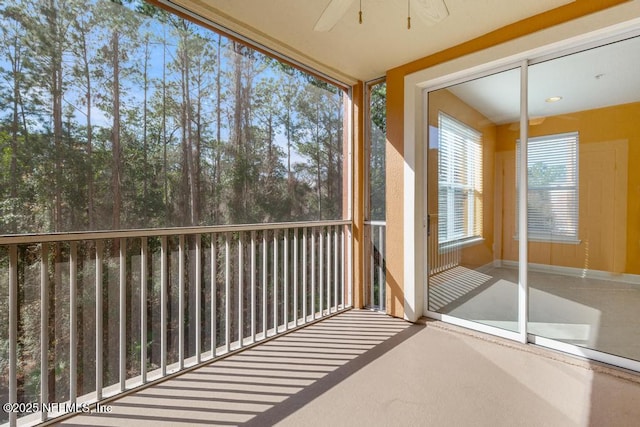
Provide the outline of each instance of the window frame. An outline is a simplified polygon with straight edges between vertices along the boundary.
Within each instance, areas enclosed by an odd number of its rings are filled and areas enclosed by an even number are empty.
[[[482,201],[477,207],[477,199],[482,200],[483,193],[483,133],[443,111],[438,111],[438,246],[440,250],[472,244],[484,240],[483,233],[483,228]],[[462,133],[456,134],[457,138],[464,139],[464,148],[470,143],[475,145],[474,149],[462,149],[462,146],[452,147],[453,156],[447,156],[449,164],[447,169],[451,169],[456,166],[454,157],[462,153],[463,161],[466,165],[464,176],[464,182],[459,182],[453,174],[449,173],[447,181],[441,181],[442,173],[443,149],[443,132],[447,131],[454,132],[457,128],[462,129]],[[456,192],[460,190],[466,194],[461,199],[465,205],[462,221],[463,231],[458,231],[455,223],[460,220],[455,216]],[[446,209],[443,216],[442,199],[442,188],[446,187]],[[442,231],[443,227],[445,230],[444,237]],[[481,215],[476,215],[479,209]],[[446,127],[442,123],[449,123]]]

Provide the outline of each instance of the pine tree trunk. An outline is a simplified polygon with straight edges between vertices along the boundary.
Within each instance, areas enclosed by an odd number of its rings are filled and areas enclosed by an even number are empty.
[[[63,231],[62,206],[62,186],[63,182],[62,157],[63,121],[62,94],[62,49],[58,25],[57,21],[58,17],[55,0],[50,0],[49,5],[50,9],[48,19],[50,34],[53,39],[52,44],[50,70],[52,103],[53,129],[53,134],[55,154],[55,162],[54,219],[54,231]]]
[[[219,224],[221,220],[220,217],[220,193],[219,189],[221,184],[221,153],[222,149],[221,144],[221,108],[222,110],[221,101],[221,48],[222,35],[218,35],[216,69],[216,145],[217,143],[214,165],[214,200],[213,204],[214,212],[214,224]]]
[[[119,50],[120,36],[117,31],[113,31],[111,41],[112,48],[113,84],[113,117],[112,140],[112,184],[111,182],[113,197],[112,224],[112,230],[118,230],[121,226],[120,222],[121,208],[121,165],[120,122],[120,85],[119,81],[120,75]]]

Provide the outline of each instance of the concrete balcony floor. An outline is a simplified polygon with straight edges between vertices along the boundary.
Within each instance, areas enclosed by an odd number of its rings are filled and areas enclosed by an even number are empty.
[[[617,426],[636,425],[640,417],[640,376],[551,351],[519,344],[433,321],[414,325],[370,311],[351,310],[112,401],[110,413],[73,416],[61,422],[65,426],[225,425],[342,426],[517,426]]]

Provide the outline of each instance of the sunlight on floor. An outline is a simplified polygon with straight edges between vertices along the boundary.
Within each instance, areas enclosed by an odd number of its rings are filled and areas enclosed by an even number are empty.
[[[459,266],[430,278],[430,309],[445,314],[512,331],[517,331],[518,327],[517,301],[518,297],[517,283]],[[530,304],[528,331],[532,334],[590,348],[596,347],[600,327],[601,311],[592,307],[552,293],[531,287],[529,292]]]
[[[429,309],[432,311],[437,311],[443,307],[465,295],[492,279],[492,277],[482,273],[461,266],[457,266],[436,275],[430,278]]]

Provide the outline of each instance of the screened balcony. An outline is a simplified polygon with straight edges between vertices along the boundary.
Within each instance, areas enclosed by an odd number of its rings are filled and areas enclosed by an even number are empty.
[[[349,220],[310,223],[266,224],[257,225],[31,236],[5,238],[0,250],[2,281],[10,284],[2,311],[8,314],[8,390],[11,402],[66,402],[37,410],[40,421],[107,398],[210,360],[216,359],[301,326],[338,313],[352,306]],[[18,407],[10,422],[35,409]]]
[[[640,414],[636,404],[640,391],[638,376],[541,349],[535,349],[509,341],[476,333],[439,322],[430,321],[413,324],[368,310],[346,310],[257,344],[170,376],[165,379],[90,407],[91,413],[79,411],[75,414],[55,420],[56,425],[80,426],[161,425],[250,425],[386,425],[631,425]]]
[[[0,403],[0,425],[63,424],[75,425],[172,424],[515,425],[625,425],[638,418],[637,296],[639,291],[638,204],[633,192],[640,180],[632,161],[638,157],[637,90],[614,73],[637,69],[635,49],[537,75],[560,60],[639,36],[638,1],[542,0],[537,2],[434,0],[367,2],[344,1],[300,2],[161,0],[136,1],[10,0],[0,5]],[[526,82],[573,83],[575,70],[590,71],[577,95],[600,94],[595,88],[611,82],[632,98],[605,105],[611,91],[598,96],[599,105],[531,117],[530,130],[552,134],[577,132],[591,147],[570,186],[578,196],[598,184],[603,198],[571,208],[580,224],[568,241],[532,242],[532,258],[527,258],[527,224],[513,206],[528,185],[515,159],[515,140],[528,140],[524,96],[538,97],[544,90]],[[539,226],[555,212],[567,212],[544,203],[551,189],[536,188]],[[595,141],[614,145],[606,157],[616,173],[606,173]],[[533,175],[543,179],[564,174],[543,165]],[[610,212],[607,220],[583,221],[584,213]],[[593,277],[624,281],[621,287],[587,281]],[[482,93],[484,82],[512,76]],[[519,110],[501,117],[505,99]],[[448,127],[438,120],[440,110],[451,118]],[[612,117],[616,134],[602,120]],[[607,256],[612,268],[598,267]],[[334,25],[317,26],[327,17]]]
[[[410,323],[371,311],[348,310],[207,365],[187,372],[105,404],[102,414],[80,414],[62,421],[60,425],[116,426],[121,425],[249,425],[320,426],[329,424],[341,426],[368,425],[483,425],[502,426],[525,425],[629,425],[640,413],[635,403],[640,395],[637,376],[615,376],[620,373],[543,350],[531,351],[520,345],[487,337],[437,322]]]

